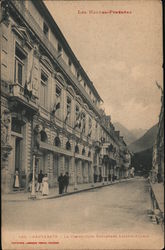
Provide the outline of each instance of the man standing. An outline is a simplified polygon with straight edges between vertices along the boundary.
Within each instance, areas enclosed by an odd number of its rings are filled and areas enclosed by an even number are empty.
[[[67,193],[67,189],[69,184],[69,176],[67,171],[64,176],[64,192]]]
[[[38,175],[38,179],[36,191],[37,193],[38,191],[42,192],[42,181],[44,176],[42,172],[42,170],[40,170],[40,173]]]
[[[58,176],[59,188],[59,194],[62,194],[63,193],[64,185],[64,177],[62,173],[61,173],[59,177]]]

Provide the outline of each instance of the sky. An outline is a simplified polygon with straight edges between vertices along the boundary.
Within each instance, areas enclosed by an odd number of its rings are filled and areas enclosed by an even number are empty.
[[[161,86],[163,85],[162,56],[162,28],[161,1],[157,0],[132,0],[116,1],[112,0],[106,1],[60,1],[46,0],[45,3],[50,12],[82,66],[93,83],[104,102],[103,107],[107,115],[110,115],[112,122],[119,122],[129,129],[148,129],[158,122],[161,102],[160,101],[161,93],[154,82],[157,81]],[[111,12],[114,11],[126,11],[130,13],[122,14]],[[107,11],[107,14],[100,14],[99,11]],[[97,13],[93,14],[95,10]]]

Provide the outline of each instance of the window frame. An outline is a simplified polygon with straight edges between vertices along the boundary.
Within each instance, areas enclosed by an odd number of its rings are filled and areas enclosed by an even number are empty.
[[[47,72],[42,68],[41,67],[40,77],[40,106],[45,109],[48,109],[48,90],[49,76]],[[44,99],[41,101],[42,96],[41,95],[42,95],[41,92],[42,91],[41,88],[42,86],[43,88],[44,92],[43,90]],[[46,81],[42,80],[42,74],[46,76],[47,80]]]
[[[61,107],[57,110],[56,111],[55,115],[59,118],[61,118],[61,111],[62,97],[62,86],[56,82],[55,89],[55,104],[56,106],[59,100],[60,106]],[[61,90],[60,91],[60,95],[57,95],[57,89]]]
[[[25,83],[26,74],[25,69],[27,57],[27,53],[22,49],[20,45],[16,42],[15,45],[15,54],[14,59],[15,57],[14,62],[14,82],[19,85],[23,87]],[[21,82],[19,82],[19,65],[21,65]],[[19,55],[18,55],[16,50],[20,50],[19,51],[23,56],[25,58],[20,58]]]
[[[66,97],[66,117],[68,112],[68,107],[70,107],[70,114],[68,120],[67,118],[67,122],[70,126],[71,124],[72,119],[71,121],[72,109],[72,100],[71,96],[67,94]],[[70,100],[70,102],[68,105],[68,100]]]
[[[43,21],[43,32],[48,39],[49,37],[49,27],[45,21]]]

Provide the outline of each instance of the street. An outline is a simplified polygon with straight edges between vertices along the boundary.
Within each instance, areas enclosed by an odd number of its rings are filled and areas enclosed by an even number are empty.
[[[13,202],[4,202],[3,208],[5,204],[5,209],[3,209],[3,229],[6,230],[12,231],[16,229],[21,232],[28,231],[38,232],[43,231],[58,233],[88,233],[92,232],[108,233],[108,232],[120,234],[127,234],[125,233],[138,234],[155,235],[160,236],[162,233],[160,226],[152,223],[147,215],[147,211],[150,207],[150,203],[148,189],[148,185],[144,179],[136,178],[127,182],[101,188],[86,192],[80,193],[75,195],[71,195],[56,199],[43,200],[37,201]]]

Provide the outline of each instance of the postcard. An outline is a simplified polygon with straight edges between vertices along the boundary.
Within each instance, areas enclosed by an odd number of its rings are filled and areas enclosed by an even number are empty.
[[[164,243],[164,133],[163,119],[164,115],[163,64],[163,2],[159,0],[101,0],[97,1],[61,0],[2,0],[0,20],[1,34],[1,144],[2,246],[2,250],[94,250],[163,249]]]

